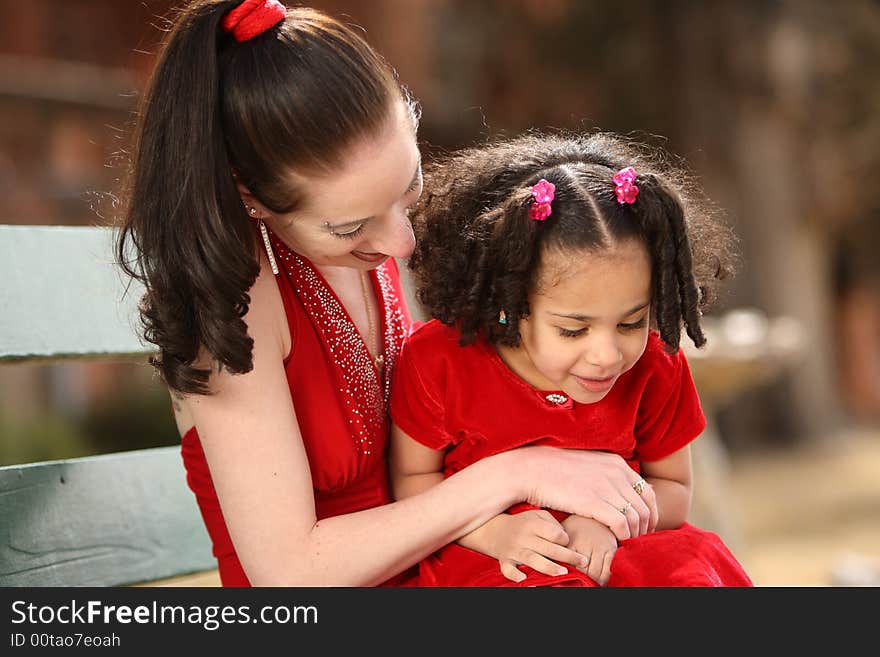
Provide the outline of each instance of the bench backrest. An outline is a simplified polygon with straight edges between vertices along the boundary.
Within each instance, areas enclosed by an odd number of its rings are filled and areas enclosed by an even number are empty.
[[[216,568],[210,544],[193,495],[187,487],[178,447],[166,447],[67,460],[0,467],[0,586],[114,586],[149,581]],[[143,288],[125,280],[113,262],[111,229],[94,227],[0,226],[0,363],[78,358],[144,359],[151,349],[138,338],[137,304]]]

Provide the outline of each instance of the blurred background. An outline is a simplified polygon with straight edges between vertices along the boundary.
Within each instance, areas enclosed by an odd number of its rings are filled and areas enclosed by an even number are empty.
[[[711,426],[695,446],[696,492],[693,522],[721,533],[760,586],[880,585],[880,223],[880,3],[875,0],[779,0],[775,1],[679,0],[329,0],[310,3],[361,27],[423,106],[420,137],[425,156],[527,128],[608,129],[640,138],[682,157],[739,234],[742,265],[707,318],[708,349],[688,352]],[[145,84],[173,2],[162,0],[0,0],[0,224],[102,225],[111,223],[137,100]],[[179,443],[166,394],[145,362],[96,362],[0,365],[0,466]]]

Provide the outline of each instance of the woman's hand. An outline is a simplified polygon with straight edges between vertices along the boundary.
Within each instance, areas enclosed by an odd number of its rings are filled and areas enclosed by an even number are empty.
[[[524,564],[538,572],[551,576],[564,575],[569,571],[559,563],[566,563],[585,571],[589,561],[582,555],[566,547],[570,539],[562,526],[547,510],[530,510],[515,514],[500,514],[473,532],[461,538],[458,544],[498,559],[502,574],[512,582],[521,582],[528,576],[517,567]]]
[[[512,450],[503,455],[509,459],[507,465],[527,488],[523,492],[523,499],[531,504],[593,519],[609,528],[619,541],[654,531],[658,520],[657,504],[653,488],[647,482],[641,485],[641,495],[634,488],[643,480],[620,456],[606,452],[555,448],[544,446],[530,446]]]

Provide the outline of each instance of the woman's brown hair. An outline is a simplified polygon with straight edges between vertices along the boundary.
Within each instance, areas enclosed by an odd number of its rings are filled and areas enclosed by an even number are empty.
[[[416,295],[427,313],[445,323],[458,325],[464,345],[481,333],[491,342],[512,346],[519,345],[518,321],[529,315],[528,298],[538,284],[542,257],[600,250],[627,239],[638,239],[645,245],[652,262],[652,321],[670,350],[678,350],[682,326],[697,346],[705,344],[699,316],[713,298],[717,282],[733,272],[735,236],[684,172],[650,149],[609,133],[576,135],[532,133],[514,139],[497,141],[439,158],[425,168],[425,192],[412,213],[417,245],[409,263],[416,282]],[[530,219],[531,189],[542,177],[556,186],[551,215],[545,222]],[[612,175],[630,165],[636,169],[639,194],[635,204],[619,204],[616,199]],[[498,322],[501,309],[507,316],[505,325]]]
[[[146,340],[158,347],[158,355],[150,359],[172,391],[207,395],[210,370],[193,365],[203,345],[217,365],[237,374],[252,369],[252,342],[243,319],[250,302],[248,292],[260,271],[254,223],[246,214],[234,176],[266,207],[277,213],[293,212],[302,202],[301,192],[290,183],[290,171],[323,172],[338,164],[346,149],[355,139],[379,133],[400,100],[412,105],[391,69],[353,29],[313,9],[288,9],[284,21],[251,40],[239,43],[221,28],[222,17],[241,1],[201,0],[186,5],[175,18],[142,101],[116,256],[124,271],[146,285],[140,313]]]

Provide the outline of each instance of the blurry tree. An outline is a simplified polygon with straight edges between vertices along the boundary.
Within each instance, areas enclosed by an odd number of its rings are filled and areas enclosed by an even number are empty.
[[[649,0],[627,3],[567,0],[515,0],[491,3],[456,0],[437,6],[433,44],[435,78],[423,132],[448,148],[488,136],[544,126],[578,129],[597,127],[642,136],[685,158],[715,200],[726,209],[741,239],[744,264],[725,305],[755,305],[770,314],[794,316],[805,330],[808,352],[782,382],[743,401],[725,421],[728,434],[760,433],[793,438],[820,435],[842,420],[839,410],[837,298],[834,265],[836,254],[855,255],[845,237],[864,226],[876,235],[880,187],[868,183],[880,173],[880,6],[872,0],[829,3],[816,0],[734,3],[723,0]],[[880,353],[877,336],[872,343],[857,345],[857,353]]]

